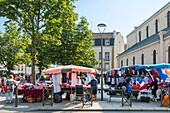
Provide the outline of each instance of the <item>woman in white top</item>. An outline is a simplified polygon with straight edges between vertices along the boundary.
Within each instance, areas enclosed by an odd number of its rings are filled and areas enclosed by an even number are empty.
[[[13,79],[13,75],[10,75],[6,82],[7,89],[6,96],[6,104],[10,103],[11,104],[12,103],[12,99],[14,90],[14,86],[16,83],[17,82]]]

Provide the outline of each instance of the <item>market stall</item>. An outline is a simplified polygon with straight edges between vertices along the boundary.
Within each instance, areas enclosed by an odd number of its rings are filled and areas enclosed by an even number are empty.
[[[166,64],[162,63],[164,64],[159,64],[151,65],[149,68],[156,71],[160,77],[163,81],[163,83],[159,85],[161,90],[161,106],[169,107],[170,109],[170,64]]]
[[[84,84],[85,87],[87,82],[88,83],[90,81],[89,78],[91,78],[90,75],[90,73],[95,73],[96,71],[95,69],[86,67],[71,65],[67,65],[65,66],[61,66],[54,68],[49,69],[42,71],[46,74],[52,74],[52,77],[54,89],[54,100],[55,102],[59,102],[63,101],[58,99],[60,98],[61,100],[61,96],[65,91],[67,94],[66,98],[70,99],[70,95],[72,92],[70,91],[74,90],[75,92],[75,87],[76,85],[80,85],[82,81],[80,80],[81,76],[77,74],[84,73],[86,73],[86,78],[87,78],[85,82],[85,86]]]
[[[152,92],[148,89],[148,85],[152,82],[149,82],[153,80],[153,79],[152,75],[145,69],[149,66],[145,65],[133,65],[129,66],[125,66],[120,69],[121,71],[122,79],[124,79],[120,82],[118,83],[122,83],[122,81],[126,83],[126,79],[127,81],[129,78],[130,85],[132,89],[132,94],[136,97],[136,101],[137,100],[141,99],[139,100],[143,101],[143,97],[146,98],[150,99],[152,96],[153,95],[149,92]],[[119,84],[118,87],[119,88],[123,85]]]
[[[164,101],[164,96],[165,96],[169,97],[170,89],[169,91],[170,83],[169,84],[168,80],[170,77],[170,64],[169,64],[161,63],[163,64],[158,64],[146,65],[142,65],[136,68],[136,70],[138,70],[142,69],[147,71],[149,75],[150,73],[152,79],[154,75],[156,77],[161,79],[157,80],[159,81],[158,84],[159,90],[158,88],[157,94],[157,98],[162,97],[160,98],[161,102],[161,106],[162,106],[164,105],[162,104],[167,104],[165,105],[164,106],[170,106],[169,104],[170,98],[169,101],[167,97]]]

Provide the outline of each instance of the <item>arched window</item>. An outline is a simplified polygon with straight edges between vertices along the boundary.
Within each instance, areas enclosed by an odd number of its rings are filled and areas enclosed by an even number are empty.
[[[158,33],[158,19],[156,19],[155,24],[155,33]]]
[[[128,66],[128,59],[126,59],[126,66]]]
[[[139,43],[141,40],[141,31],[139,31]]]
[[[167,14],[167,27],[170,27],[170,11],[168,11]]]
[[[146,38],[150,37],[149,36],[149,27],[147,25],[146,30]]]
[[[143,66],[144,62],[144,54],[142,54],[141,59],[141,63]]]
[[[121,60],[121,67],[123,67],[123,60]]]
[[[133,58],[133,65],[135,65],[135,55]]]
[[[168,63],[170,63],[170,45],[168,48]]]
[[[153,64],[156,64],[156,50],[154,50],[153,53]]]

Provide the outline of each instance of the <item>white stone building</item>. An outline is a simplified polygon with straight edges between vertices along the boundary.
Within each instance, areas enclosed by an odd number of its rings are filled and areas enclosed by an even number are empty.
[[[142,64],[147,64],[166,63],[170,63],[170,2],[163,7],[149,18],[144,22],[133,30],[132,32],[127,35],[127,50],[126,50],[117,57],[118,65],[117,63],[118,67],[119,67],[131,65]]]
[[[113,32],[102,33],[103,41],[103,68],[107,70],[114,68],[116,68],[117,64],[116,56],[124,51],[124,42],[123,37],[120,32],[113,31]],[[97,67],[101,67],[101,35],[100,33],[93,33],[94,46],[92,47],[96,52],[95,58],[99,61],[100,61],[100,62],[97,66]]]

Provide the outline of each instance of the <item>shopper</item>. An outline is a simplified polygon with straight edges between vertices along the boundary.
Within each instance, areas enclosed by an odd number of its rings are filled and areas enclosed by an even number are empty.
[[[14,90],[14,86],[16,83],[17,82],[13,79],[13,75],[10,75],[6,82],[7,89],[6,96],[6,104],[10,103],[11,104],[12,103],[12,99]]]
[[[97,87],[98,83],[97,80],[96,80],[94,75],[90,76],[92,77],[92,80],[88,83],[90,84],[92,88],[92,93],[95,100],[96,98],[97,90],[98,88]]]
[[[156,93],[158,89],[158,81],[155,76],[153,76],[154,78],[154,82],[153,80],[151,84],[152,94],[153,96],[152,101],[157,101],[157,97]]]

